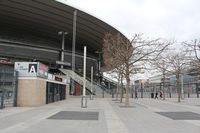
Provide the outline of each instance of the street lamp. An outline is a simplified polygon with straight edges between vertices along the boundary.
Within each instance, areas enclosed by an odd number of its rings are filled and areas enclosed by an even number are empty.
[[[98,54],[98,75],[99,81],[99,85],[101,85],[101,77],[102,79],[101,74],[101,57],[102,51],[96,51],[94,52]],[[102,88],[102,96],[104,99],[104,88]]]
[[[65,35],[69,34],[68,33],[64,31],[59,31],[58,34],[59,35],[63,36],[62,37],[62,42],[61,55],[61,59],[60,57],[61,62],[64,62],[64,49],[65,39]],[[61,65],[62,70],[63,69],[63,65]]]
[[[99,60],[98,69],[100,73],[101,65],[101,56],[102,52],[100,51],[95,51],[96,54],[99,54]]]
[[[141,98],[143,98],[143,88],[144,90],[143,86],[144,88],[143,84],[144,86],[144,82],[145,81],[141,80]]]
[[[90,100],[93,100],[93,66],[91,66],[91,91]]]
[[[96,51],[94,52],[98,54],[98,71],[99,77],[101,73],[100,69],[101,71],[101,56],[102,52],[100,51]],[[100,82],[99,81],[99,83],[100,83]]]
[[[86,54],[87,50],[85,45],[84,48],[84,55],[83,68],[83,93],[81,101],[81,107],[83,108],[87,108],[87,104],[86,91]]]

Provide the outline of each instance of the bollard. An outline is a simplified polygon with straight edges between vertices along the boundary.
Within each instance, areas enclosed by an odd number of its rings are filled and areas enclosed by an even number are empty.
[[[87,108],[87,97],[86,96],[82,96],[81,103],[81,108]]]
[[[103,88],[102,90],[102,98],[104,98],[105,97],[104,90]]]

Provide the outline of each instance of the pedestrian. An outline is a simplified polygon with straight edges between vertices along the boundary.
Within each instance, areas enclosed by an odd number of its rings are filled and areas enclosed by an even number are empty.
[[[136,90],[135,93],[135,99],[138,99],[138,95]]]
[[[155,95],[155,99],[158,99],[158,92],[156,92]]]
[[[162,92],[160,90],[160,98],[162,98]]]

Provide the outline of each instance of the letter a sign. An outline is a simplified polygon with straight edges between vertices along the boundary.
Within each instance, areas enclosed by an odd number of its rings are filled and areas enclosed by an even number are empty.
[[[37,71],[37,64],[29,64],[29,73],[36,73]]]

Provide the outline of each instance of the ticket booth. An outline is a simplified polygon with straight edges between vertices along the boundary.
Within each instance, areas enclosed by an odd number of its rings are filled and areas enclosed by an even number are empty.
[[[62,100],[66,98],[66,85],[67,83],[63,81],[67,81],[65,80],[58,81],[54,78],[58,76],[51,75],[53,74],[48,74],[48,67],[45,65],[39,62],[15,62],[15,71],[18,71],[18,82],[17,101],[17,106],[39,106],[58,101]]]

